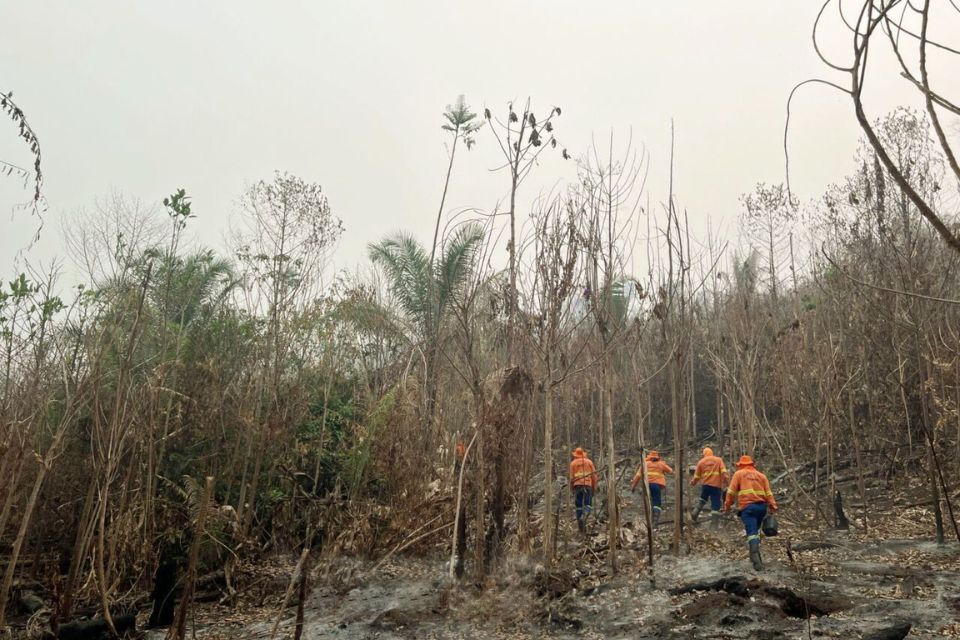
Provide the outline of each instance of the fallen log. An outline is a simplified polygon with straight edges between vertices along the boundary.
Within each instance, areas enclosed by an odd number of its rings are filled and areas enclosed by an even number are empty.
[[[838,477],[832,480],[828,477],[818,484],[816,488],[821,488],[831,484],[838,485],[858,481],[860,477],[858,474],[852,474],[846,476]],[[865,479],[882,475],[885,469],[875,469],[875,470],[864,472],[862,477]]]
[[[827,541],[818,541],[814,540],[799,543],[791,546],[793,551],[802,552],[820,550],[842,546],[836,543]]]
[[[740,597],[749,598],[751,594],[751,589],[760,586],[760,582],[753,580],[749,581],[743,576],[735,576],[718,580],[697,582],[674,588],[668,590],[669,595],[680,595],[692,593],[699,591],[723,591]]]
[[[218,603],[223,596],[223,592],[217,589],[213,590],[196,593],[194,596],[194,602],[199,602],[204,603],[217,601]]]
[[[92,619],[61,624],[57,636],[59,640],[106,640],[114,638],[106,622],[102,617]],[[113,616],[113,620],[117,633],[122,636],[129,632],[136,632],[136,619],[134,613]]]
[[[220,569],[209,573],[197,578],[196,589],[208,589],[216,587],[219,588],[225,586],[226,582],[224,569]]]
[[[807,469],[815,467],[815,461],[811,461],[803,464],[798,465],[781,473],[771,480],[771,484],[777,484],[789,475],[798,473]]]

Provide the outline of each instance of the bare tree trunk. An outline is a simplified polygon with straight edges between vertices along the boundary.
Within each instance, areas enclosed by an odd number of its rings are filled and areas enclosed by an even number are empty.
[[[913,454],[912,431],[912,424],[906,392],[906,384],[904,368],[905,366],[898,347],[897,351],[898,363],[898,379],[900,391],[901,401],[903,405],[906,419],[905,427],[907,432],[908,444],[908,450],[911,458]]]
[[[954,365],[955,386],[954,389],[954,402],[957,409],[956,416],[957,418],[956,423],[955,450],[954,457],[955,463],[960,463],[960,358],[956,358]]]
[[[145,474],[145,483],[143,499],[143,554],[145,558],[151,557],[153,551],[154,525],[154,499],[156,491],[155,484],[158,471],[157,463],[156,446],[155,421],[148,418],[148,431],[146,435],[147,460]]]
[[[10,514],[17,499],[17,494],[20,487],[20,481],[23,475],[23,465],[30,456],[23,449],[23,444],[15,450],[10,452],[17,460],[14,466],[12,476],[0,475],[0,478],[9,478],[6,483],[6,495],[3,502],[3,510],[0,514],[0,536],[7,532],[7,524],[10,519]]]
[[[41,461],[34,482],[33,487],[23,512],[19,529],[10,552],[10,557],[0,590],[0,631],[6,627],[6,615],[8,603],[17,564],[42,487],[50,467],[61,452],[61,448],[67,425],[73,421],[73,407],[68,404],[68,409],[60,419],[47,450],[46,454]]]
[[[0,537],[5,533],[6,528],[13,505],[16,501],[23,467],[28,456],[21,446],[19,451],[13,454],[17,456],[17,461],[12,475],[7,482],[5,499],[0,517]],[[5,478],[7,476],[0,476]]]
[[[96,579],[98,585],[103,618],[109,630],[114,636],[118,635],[109,608],[110,587],[105,570],[106,538],[106,517],[109,506],[109,478],[112,472],[108,469],[104,476],[104,486],[99,493],[97,527],[97,537],[94,563]]]
[[[451,580],[459,576],[462,571],[463,559],[465,548],[465,537],[463,533],[465,525],[464,519],[466,512],[463,508],[463,485],[467,459],[477,439],[480,430],[476,430],[464,453],[459,472],[458,486],[453,534],[451,548],[451,555],[449,571],[449,576]]]
[[[616,453],[615,448],[612,409],[612,378],[610,370],[609,355],[605,355],[603,363],[604,397],[604,427],[606,438],[607,461],[608,545],[608,560],[612,574],[616,574],[618,570],[617,549],[619,538],[619,511],[617,501]]]
[[[485,453],[486,441],[484,430],[486,417],[484,407],[484,400],[476,390],[474,396],[477,435],[477,462],[475,472],[476,480],[474,484],[475,496],[474,513],[474,572],[478,578],[483,578],[486,574],[486,567],[484,546],[485,516],[486,505],[485,492],[486,457]]]
[[[27,534],[34,509],[47,472],[47,464],[41,464],[39,468],[29,497],[25,507],[18,531],[10,552],[10,556],[0,592],[0,629],[4,629],[6,625],[6,610],[18,560]]]
[[[533,403],[522,403],[518,409],[518,413],[525,413],[524,419],[519,421],[522,459],[521,467],[521,481],[517,498],[518,505],[517,526],[517,532],[518,550],[523,553],[530,553],[531,543],[529,531],[530,481],[533,464],[534,440],[533,427],[527,429],[527,425],[533,425],[532,413]]]
[[[927,459],[929,470],[929,478],[931,498],[933,504],[935,519],[935,531],[937,544],[944,544],[945,540],[943,517],[940,501],[940,496],[939,487],[936,476],[936,467],[934,459],[933,441],[928,439],[927,455]]]
[[[828,416],[829,428],[827,438],[827,444],[828,448],[827,455],[827,471],[830,484],[830,495],[834,497],[837,493],[836,488],[835,457],[835,440],[834,436],[835,426],[835,420],[832,414]],[[840,524],[835,516],[834,528],[838,528]]]
[[[262,442],[256,448],[255,459],[252,474],[249,484],[249,490],[246,497],[250,504],[244,505],[243,518],[241,524],[241,538],[246,537],[252,524],[255,511],[257,493],[258,489],[264,455],[267,447],[266,439],[262,432],[266,430],[266,425],[260,424],[258,431],[253,437],[255,440],[257,435],[261,435]]]
[[[646,440],[643,425],[644,420],[641,416],[638,426],[638,434],[640,450],[640,465],[643,513],[646,527],[647,547],[647,565],[651,581],[653,581],[653,568],[654,564],[653,541],[652,508],[647,477],[645,460],[646,452]],[[647,403],[650,404],[650,397],[649,380],[646,385],[647,389]]]
[[[295,587],[299,584],[305,584],[306,577],[303,572],[307,565],[310,550],[312,534],[308,534],[306,542],[304,545],[290,581],[282,599],[277,616],[271,631],[270,640],[275,640],[277,633],[284,614]],[[298,616],[302,616],[302,612],[298,610]],[[302,625],[302,617],[298,622]]]
[[[299,588],[295,628],[293,639],[297,640],[301,639],[304,626],[304,617],[305,603],[309,589],[309,581],[311,569],[311,559],[308,555],[304,562],[304,566],[301,572]]]
[[[171,628],[168,636],[168,640],[181,640],[185,639],[186,622],[188,613],[191,609],[196,582],[197,566],[200,548],[205,532],[205,526],[206,518],[210,508],[209,504],[213,493],[214,477],[207,476],[203,496],[199,504],[200,508],[194,528],[194,537],[191,546],[186,578],[180,604],[178,608],[175,624]]]
[[[689,422],[689,434],[692,442],[696,442],[697,438],[696,413],[696,405],[694,371],[695,360],[692,334],[688,339],[688,384],[687,393],[689,400],[689,410],[687,414],[687,419]],[[683,474],[678,473],[678,477]]]
[[[718,374],[715,405],[716,403],[717,444],[719,457],[726,459],[727,447],[726,441],[724,435],[725,430],[723,404],[723,386],[722,379]]]
[[[682,376],[680,362],[682,346],[671,358],[670,371],[670,391],[674,446],[676,452],[674,485],[676,494],[675,503],[674,529],[672,547],[672,551],[677,557],[681,554],[682,524],[683,517],[681,496],[683,475],[682,462],[682,455],[684,443],[685,426],[683,416],[685,412],[682,408],[685,404],[682,399]]]
[[[94,500],[96,496],[96,478],[91,476],[80,517],[77,526],[77,532],[72,551],[70,565],[64,589],[61,615],[65,620],[69,620],[71,616],[77,580],[84,564],[95,529],[96,521],[93,517],[94,507]]]
[[[865,486],[863,462],[860,441],[860,437],[857,431],[855,422],[853,393],[852,389],[848,389],[847,395],[848,397],[848,412],[849,426],[854,449],[857,468],[858,482],[858,490],[861,501],[865,501]]]
[[[544,535],[543,541],[544,565],[549,570],[552,564],[555,546],[554,542],[555,534],[553,514],[554,510],[553,467],[553,447],[552,443],[554,423],[553,410],[554,392],[552,382],[548,377],[545,387],[544,394],[544,507],[543,527]]]
[[[927,374],[926,369],[920,359],[918,345],[918,368],[920,376],[919,394],[920,399],[922,427],[927,436],[927,458],[931,498],[933,505],[935,520],[935,532],[937,544],[944,544],[945,538],[943,516],[940,497],[939,483],[937,476],[937,467],[935,459],[934,442],[930,434],[930,418],[926,392]]]

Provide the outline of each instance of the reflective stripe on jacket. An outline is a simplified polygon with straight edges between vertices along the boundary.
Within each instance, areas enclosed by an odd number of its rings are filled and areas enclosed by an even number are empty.
[[[668,464],[661,460],[652,461],[647,459],[646,463],[647,479],[648,484],[654,484],[666,486],[665,474],[672,474],[673,470]],[[633,487],[642,480],[642,471],[638,470],[632,482]]]
[[[725,484],[728,478],[728,472],[722,459],[716,456],[705,456],[697,464],[693,478],[694,482],[701,482],[705,486],[710,486],[720,488]]]
[[[725,509],[729,509],[735,498],[738,502],[738,509],[742,510],[751,503],[766,503],[775,510],[777,506],[775,498],[771,490],[769,482],[765,475],[752,467],[744,467],[734,473],[727,491],[725,503]]]
[[[582,486],[588,486],[595,490],[598,483],[596,470],[593,462],[588,457],[577,457],[572,460],[570,464],[570,472],[569,474],[571,487]]]

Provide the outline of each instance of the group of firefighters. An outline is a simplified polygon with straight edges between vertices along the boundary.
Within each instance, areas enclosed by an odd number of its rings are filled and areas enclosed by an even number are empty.
[[[777,504],[766,475],[757,470],[751,456],[743,455],[736,464],[737,469],[731,478],[723,461],[708,447],[703,450],[703,456],[696,465],[690,485],[701,484],[701,494],[692,514],[693,523],[697,523],[702,512],[709,503],[712,528],[718,528],[721,510],[726,513],[733,507],[744,525],[751,563],[757,571],[763,568],[760,552],[760,533],[762,524],[767,515],[776,512]],[[570,484],[574,494],[576,517],[580,531],[585,533],[586,519],[592,508],[592,497],[598,485],[598,474],[594,464],[583,449],[579,447],[574,450],[569,472]],[[666,485],[666,475],[673,474],[673,469],[662,459],[657,451],[650,451],[630,484],[634,492],[645,476],[650,498],[652,523],[655,528],[659,522]]]

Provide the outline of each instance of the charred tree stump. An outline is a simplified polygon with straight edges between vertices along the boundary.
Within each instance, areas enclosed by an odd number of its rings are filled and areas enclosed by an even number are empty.
[[[464,571],[464,560],[466,551],[467,539],[467,514],[466,501],[459,503],[458,520],[459,526],[456,532],[456,551],[454,572],[457,579],[462,578]]]
[[[106,621],[102,618],[94,618],[94,619],[68,623],[60,625],[58,633],[58,640],[89,640],[110,639],[114,637]],[[136,631],[136,619],[133,613],[113,616],[113,622],[118,635],[122,637],[128,633]]]
[[[173,554],[169,552],[162,557],[155,573],[153,590],[151,594],[153,606],[147,627],[150,628],[170,626],[174,622],[174,617],[176,600],[175,593],[177,586],[177,561]]]
[[[842,496],[840,491],[836,491],[834,498],[835,524],[835,528],[839,530],[849,530],[849,521],[845,514],[843,509]]]

